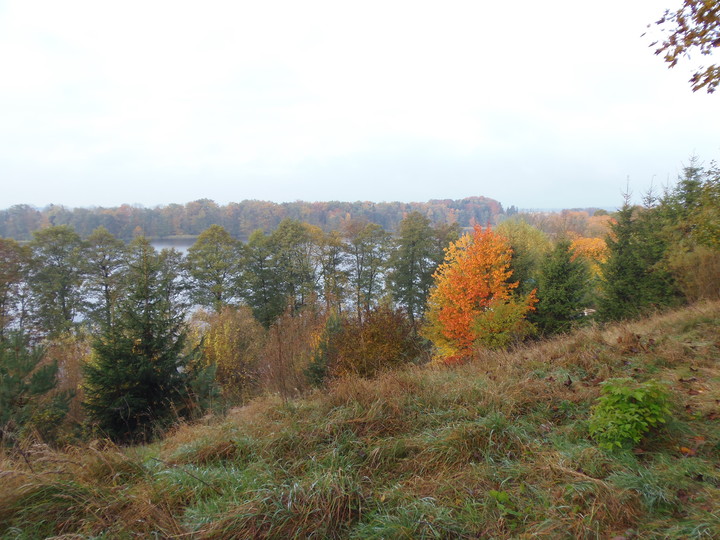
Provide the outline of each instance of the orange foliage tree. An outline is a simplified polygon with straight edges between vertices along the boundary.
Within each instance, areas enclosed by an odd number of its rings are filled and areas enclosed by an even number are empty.
[[[579,257],[587,261],[591,270],[593,277],[599,276],[601,267],[607,260],[608,254],[608,249],[605,240],[601,238],[592,238],[577,236],[572,239],[570,249],[573,254],[571,260],[574,261]]]
[[[488,228],[483,228],[476,225],[472,234],[466,234],[447,248],[444,261],[434,274],[435,284],[428,299],[427,323],[423,333],[436,346],[440,360],[450,363],[469,356],[477,344],[491,347],[497,343],[509,343],[506,339],[497,340],[497,334],[512,334],[522,327],[526,333],[530,326],[524,319],[536,301],[535,290],[522,299],[513,298],[513,290],[518,286],[517,282],[509,282],[512,272],[510,267],[512,252],[507,239]],[[503,313],[503,318],[493,318],[492,313]],[[483,324],[492,318],[494,324]],[[506,322],[501,325],[495,324],[501,319]]]

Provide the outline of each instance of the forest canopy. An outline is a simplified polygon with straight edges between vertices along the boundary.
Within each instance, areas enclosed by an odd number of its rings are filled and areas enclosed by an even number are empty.
[[[377,224],[389,231],[396,231],[404,217],[411,212],[419,212],[435,223],[458,224],[462,227],[471,227],[474,223],[483,224],[493,221],[496,216],[517,211],[511,206],[506,212],[499,202],[488,197],[479,196],[455,200],[446,199],[412,203],[396,202],[302,202],[276,203],[267,201],[249,200],[220,205],[209,199],[202,199],[183,204],[172,204],[151,208],[126,204],[111,208],[69,208],[58,205],[50,205],[41,209],[28,205],[16,205],[0,211],[0,237],[30,240],[34,231],[47,226],[69,225],[82,237],[86,237],[100,225],[118,238],[127,241],[139,235],[155,238],[175,236],[198,236],[212,225],[220,225],[234,238],[247,240],[255,230],[273,231],[285,219],[298,220],[326,231],[339,230],[350,220],[361,220]]]

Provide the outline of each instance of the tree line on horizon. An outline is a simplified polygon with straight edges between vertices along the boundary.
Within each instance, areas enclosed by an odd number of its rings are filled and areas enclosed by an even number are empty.
[[[342,229],[348,222],[362,220],[377,224],[395,234],[406,214],[418,212],[428,218],[433,225],[455,224],[468,231],[475,224],[494,224],[511,217],[519,215],[550,234],[559,234],[569,230],[584,236],[596,236],[604,234],[604,222],[600,217],[608,212],[594,208],[565,210],[558,212],[520,212],[514,205],[505,209],[498,201],[485,197],[469,197],[461,200],[446,199],[412,203],[390,202],[302,202],[280,203],[252,200],[220,205],[209,199],[202,199],[183,204],[172,204],[150,208],[127,204],[111,208],[70,208],[60,205],[50,205],[44,208],[37,208],[30,205],[16,205],[0,211],[0,236],[21,241],[31,241],[33,232],[49,226],[69,225],[84,239],[98,227],[103,227],[116,237],[125,241],[141,236],[157,239],[172,237],[196,237],[212,225],[220,225],[234,238],[246,241],[255,230],[262,229],[269,232],[277,228],[284,219],[294,219],[320,228],[326,232]],[[598,217],[593,224],[593,217],[597,212]]]
[[[259,392],[275,392],[287,398],[346,374],[373,376],[377,371],[408,363],[463,363],[480,349],[503,349],[530,339],[562,333],[591,319],[583,315],[593,308],[599,321],[616,320],[702,298],[720,298],[719,172],[690,163],[676,186],[659,196],[647,193],[641,206],[626,204],[614,215],[566,213],[549,221],[556,232],[547,233],[528,220],[539,217],[516,215],[494,226],[476,226],[464,234],[456,224],[435,224],[419,211],[404,215],[395,234],[370,221],[354,220],[331,232],[298,220],[285,219],[272,231],[255,230],[244,243],[220,225],[211,225],[200,234],[185,256],[171,248],[157,252],[144,235],[125,243],[101,226],[84,239],[68,225],[48,226],[35,232],[28,244],[0,238],[0,397],[2,439],[8,440],[33,430],[48,440],[58,439],[70,423],[77,438],[98,432],[122,441],[150,439],[156,429],[219,404],[240,403]],[[579,222],[586,232],[605,224],[605,237],[578,235]]]
[[[88,236],[98,227],[103,227],[116,237],[126,241],[141,235],[153,238],[164,238],[174,236],[197,236],[212,225],[220,225],[234,238],[247,240],[257,228],[272,232],[285,219],[297,220],[318,227],[327,232],[342,229],[348,221],[363,220],[377,224],[389,231],[395,232],[406,214],[419,211],[434,224],[457,224],[461,227],[471,227],[473,223],[493,223],[497,216],[516,213],[517,209],[511,206],[506,212],[500,203],[488,197],[469,197],[461,200],[435,200],[411,203],[395,202],[342,202],[338,201],[320,202],[295,201],[286,203],[252,200],[220,205],[209,199],[202,199],[183,204],[172,204],[151,208],[126,204],[111,208],[70,208],[60,205],[50,205],[41,209],[28,205],[16,205],[0,211],[0,236],[21,241],[31,240],[33,232],[47,226],[69,225],[82,237]]]

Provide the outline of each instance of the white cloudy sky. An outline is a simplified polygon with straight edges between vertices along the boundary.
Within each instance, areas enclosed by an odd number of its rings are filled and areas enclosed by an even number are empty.
[[[125,202],[153,205],[207,198],[223,203],[245,199],[415,201],[483,195],[525,208],[616,206],[628,177],[635,193],[673,179],[693,152],[707,163],[720,155],[720,96],[689,91],[689,64],[670,70],[651,51],[644,27],[680,0],[537,1],[307,0],[200,1],[0,0],[0,209],[17,203],[114,206]]]

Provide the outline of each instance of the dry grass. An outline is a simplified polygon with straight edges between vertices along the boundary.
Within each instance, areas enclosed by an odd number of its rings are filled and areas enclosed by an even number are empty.
[[[720,537],[720,427],[720,303],[707,303],[606,328],[588,327],[575,333],[508,352],[481,352],[472,363],[452,368],[414,367],[384,373],[371,380],[349,377],[295,401],[267,395],[221,417],[179,426],[158,444],[124,449],[101,442],[59,451],[32,445],[0,454],[0,535],[9,538],[31,538],[68,534],[105,537],[226,538],[607,538],[623,536],[681,538]],[[664,429],[649,434],[636,449],[610,453],[598,448],[587,434],[586,422],[603,381],[611,377],[666,380],[672,392],[673,418]]]

